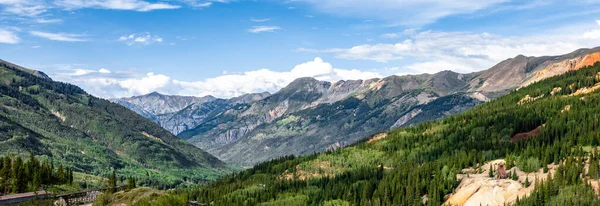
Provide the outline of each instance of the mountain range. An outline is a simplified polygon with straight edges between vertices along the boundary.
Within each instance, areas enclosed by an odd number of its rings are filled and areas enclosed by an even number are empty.
[[[271,95],[267,93],[247,95],[230,99],[222,99],[211,97],[191,97],[169,96],[156,93],[140,96],[112,100],[156,122],[166,129],[226,162],[240,166],[251,166],[267,160],[286,155],[300,155],[336,149],[350,144],[375,133],[395,128],[405,127],[443,118],[459,113],[482,103],[506,94],[513,90],[550,77],[591,65],[600,59],[600,47],[592,49],[582,49],[560,56],[528,57],[521,55],[505,60],[486,70],[466,74],[444,71],[434,74],[395,76],[378,79],[340,81],[332,83],[307,77],[295,80],[286,87]]]
[[[341,149],[296,157],[287,156],[261,163],[238,174],[229,175],[207,185],[177,193],[181,197],[194,197],[196,202],[214,205],[447,205],[451,206],[502,205],[530,206],[545,205],[599,205],[600,159],[598,148],[600,144],[600,61],[584,67],[596,53],[570,58],[552,57],[540,62],[540,58],[519,57],[505,61],[492,69],[478,74],[468,82],[476,81],[484,75],[496,71],[491,77],[507,77],[503,71],[516,75],[531,68],[527,74],[522,74],[533,78],[511,81],[526,86],[515,89],[503,96],[442,120],[425,123],[412,127],[395,129],[378,134]],[[515,87],[505,85],[512,79],[496,78],[505,80],[503,84],[485,81],[478,87],[468,87],[478,92],[487,85],[504,86],[500,89]],[[541,64],[508,70],[510,65],[531,65],[533,61]],[[536,81],[551,72],[555,74],[568,71],[564,74]],[[387,90],[385,84],[379,91]],[[436,101],[447,97],[437,97]]]
[[[466,74],[444,71],[434,74],[392,76],[380,79],[338,81],[333,83],[309,78],[301,78],[292,82],[286,87],[271,95],[267,93],[247,95],[231,99],[220,99],[209,96],[200,98],[194,97],[166,96],[156,93],[140,96],[112,100],[156,122],[166,129],[226,162],[240,166],[251,166],[267,160],[286,155],[300,155],[336,149],[353,143],[367,136],[394,128],[406,127],[450,116],[506,94],[513,90],[550,77],[591,65],[600,59],[600,47],[591,49],[581,49],[568,54],[558,56],[528,57],[521,55],[505,60],[486,70]]]
[[[103,177],[116,169],[120,175],[133,176],[155,182],[155,186],[171,187],[184,183],[196,183],[214,179],[225,173],[237,170],[213,156],[170,133],[149,120],[122,106],[88,94],[79,87],[67,83],[55,82],[42,72],[24,68],[8,62],[0,60],[0,155],[5,156],[9,155],[26,156],[30,152],[47,160],[61,164],[78,172]]]

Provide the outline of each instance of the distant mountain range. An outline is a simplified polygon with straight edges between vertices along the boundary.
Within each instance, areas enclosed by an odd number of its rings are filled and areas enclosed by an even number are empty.
[[[195,183],[213,179],[221,175],[236,170],[213,156],[168,132],[151,121],[121,106],[88,94],[77,86],[53,81],[48,76],[41,72],[24,68],[8,62],[0,60],[0,156],[14,155],[26,157],[31,152],[53,162],[72,168],[74,171],[103,177],[111,173],[113,169],[123,176],[133,176],[154,182],[156,186],[174,186],[184,183]]]
[[[464,111],[481,103],[504,95],[513,90],[547,78],[582,68],[600,60],[600,48],[593,49],[583,49],[561,56],[527,57],[522,55],[503,61],[489,69],[474,73],[464,74],[447,71],[431,74],[392,76],[381,79],[343,81],[332,83],[309,78],[301,78],[294,81],[274,94],[251,94],[231,99],[220,99],[212,97],[190,97],[168,96],[156,93],[135,97],[112,100],[156,122],[162,127],[214,155],[225,162],[241,166],[249,166],[284,155],[299,155],[335,149],[355,142],[375,133],[398,127],[405,127],[443,118]]]

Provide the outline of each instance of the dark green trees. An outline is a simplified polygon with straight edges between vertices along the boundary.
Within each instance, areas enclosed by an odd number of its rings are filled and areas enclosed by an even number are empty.
[[[8,194],[10,191],[11,178],[11,174],[12,168],[11,169],[12,164],[11,159],[8,157],[4,157],[2,162],[3,162],[2,167],[0,170],[0,176],[2,179],[1,178],[2,193],[4,194]]]
[[[522,179],[526,187],[534,183],[537,191],[528,198],[523,199],[516,205],[599,205],[596,197],[582,179],[586,174],[593,178],[600,176],[597,154],[592,155],[591,169],[586,173],[583,163],[590,157],[590,152],[582,149],[597,144],[600,137],[600,95],[598,91],[580,96],[569,96],[573,92],[599,84],[600,79],[589,78],[600,73],[600,63],[596,65],[545,80],[520,89],[496,100],[484,104],[464,113],[436,122],[422,124],[418,126],[389,132],[386,138],[377,142],[360,142],[349,147],[320,154],[297,157],[290,156],[263,163],[241,173],[228,176],[202,187],[181,192],[191,199],[204,203],[213,202],[217,205],[254,205],[286,198],[300,200],[306,205],[322,205],[327,201],[347,202],[351,205],[422,205],[425,200],[427,205],[442,205],[446,194],[452,193],[458,184],[455,175],[465,168],[476,167],[480,170],[486,161],[503,158],[513,180],[519,180],[514,165],[527,172],[539,171],[543,166],[553,163],[566,165],[555,170],[555,178],[547,183],[541,183],[530,178]],[[336,165],[324,164],[333,171],[341,171],[332,176],[306,179],[287,179],[282,174],[299,174],[304,172],[301,166],[310,162],[331,163],[335,161],[342,162]],[[537,129],[537,134],[518,141],[506,137],[513,137],[517,134],[528,133]],[[544,95],[543,98],[524,104],[517,103],[527,95],[535,97]],[[363,164],[371,153],[381,155],[371,164]],[[561,87],[561,92],[551,95],[551,90]],[[574,200],[579,192],[586,198]],[[571,110],[563,111],[568,105]],[[323,173],[321,169],[314,173]],[[581,204],[563,204],[568,202]]]
[[[115,171],[114,169],[108,179],[108,184],[107,193],[113,193],[117,191],[117,177]]]
[[[50,185],[71,184],[73,181],[73,171],[70,169],[64,169],[60,163],[58,167],[59,169],[55,172],[51,163],[45,162],[40,162],[32,153],[30,156],[25,162],[21,157],[0,157],[0,193],[4,194],[15,193],[20,193],[39,190],[42,185]]]
[[[128,179],[127,184],[127,190],[130,190],[136,188],[136,184],[135,180],[136,181],[134,177],[130,176]]]

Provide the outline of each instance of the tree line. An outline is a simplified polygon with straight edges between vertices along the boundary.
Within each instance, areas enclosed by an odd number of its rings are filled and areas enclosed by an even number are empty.
[[[45,186],[67,184],[73,184],[73,173],[72,169],[63,167],[61,163],[55,168],[54,164],[50,162],[38,160],[31,152],[29,158],[24,160],[22,157],[12,155],[10,156],[0,157],[0,193],[5,195],[15,193],[20,193],[32,191],[36,191]]]

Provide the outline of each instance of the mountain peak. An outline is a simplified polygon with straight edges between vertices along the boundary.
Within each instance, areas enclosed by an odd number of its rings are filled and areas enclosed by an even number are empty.
[[[153,92],[152,92],[144,96],[165,96],[156,91],[155,91]]]

